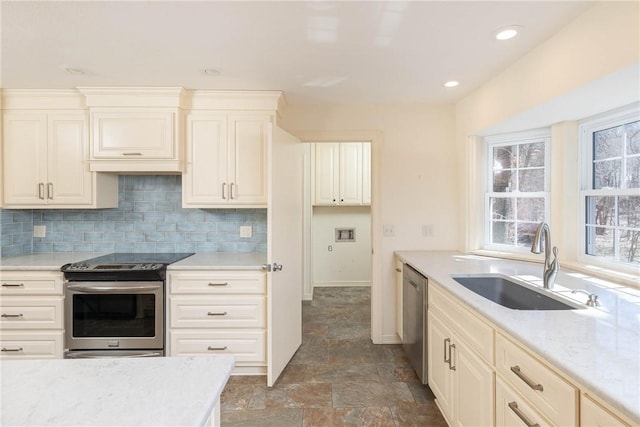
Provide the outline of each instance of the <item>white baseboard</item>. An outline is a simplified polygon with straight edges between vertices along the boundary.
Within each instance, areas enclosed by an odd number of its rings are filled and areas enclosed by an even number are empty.
[[[254,376],[262,375],[267,376],[267,366],[235,366],[234,370],[232,371],[231,375],[256,375]]]
[[[312,287],[371,287],[371,281],[343,281],[341,282],[314,282]]]
[[[400,344],[402,343],[398,335],[394,333],[395,334],[387,334],[382,336],[382,340],[380,344]]]
[[[313,294],[311,293],[307,294],[303,294],[302,299],[304,301],[312,301],[313,299]]]

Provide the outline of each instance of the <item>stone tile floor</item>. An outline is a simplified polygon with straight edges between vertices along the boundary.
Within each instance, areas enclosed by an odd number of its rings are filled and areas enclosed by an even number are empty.
[[[303,303],[303,342],[275,386],[267,388],[265,376],[232,376],[221,397],[221,422],[223,427],[290,427],[386,426],[393,427],[417,426],[426,427],[447,427],[446,423],[435,404],[433,395],[428,387],[420,384],[400,345],[373,345],[370,339],[370,289],[363,287],[346,287],[342,288],[315,288],[313,301]]]

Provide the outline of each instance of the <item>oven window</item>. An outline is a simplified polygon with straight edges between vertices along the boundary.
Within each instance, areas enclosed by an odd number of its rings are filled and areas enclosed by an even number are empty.
[[[82,294],[73,296],[73,336],[77,338],[88,337],[155,337],[155,319],[156,295],[152,294]]]

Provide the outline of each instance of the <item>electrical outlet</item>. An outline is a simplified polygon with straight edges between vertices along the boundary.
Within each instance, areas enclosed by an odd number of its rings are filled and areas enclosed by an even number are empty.
[[[427,237],[433,237],[434,232],[434,228],[433,224],[423,224],[422,227],[422,236]]]
[[[34,226],[33,229],[33,237],[38,238],[45,238],[46,236],[46,226],[42,225],[40,226]]]
[[[387,225],[383,225],[383,236],[386,237],[391,237],[395,236],[395,226],[390,224],[385,224]]]
[[[252,237],[252,227],[250,226],[241,226],[240,229],[240,237],[243,238],[248,238]]]

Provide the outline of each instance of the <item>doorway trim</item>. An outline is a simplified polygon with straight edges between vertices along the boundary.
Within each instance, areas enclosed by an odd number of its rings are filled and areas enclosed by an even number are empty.
[[[382,262],[381,258],[382,248],[381,196],[381,157],[383,141],[383,135],[381,131],[371,130],[335,130],[329,131],[294,130],[290,131],[305,143],[320,142],[345,142],[354,141],[371,143],[371,245],[372,249],[371,294],[371,339],[374,344],[384,344],[382,333]],[[304,218],[303,242],[304,240],[303,269],[305,280],[309,280],[310,268],[310,218]]]

